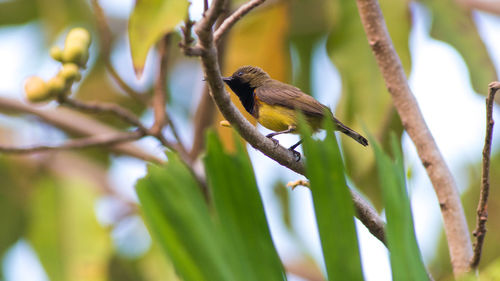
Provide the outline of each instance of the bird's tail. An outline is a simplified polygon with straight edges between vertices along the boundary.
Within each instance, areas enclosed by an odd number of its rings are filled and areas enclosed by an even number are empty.
[[[336,124],[337,128],[337,130],[345,134],[353,139],[359,143],[364,146],[366,146],[369,144],[368,143],[367,139],[355,131],[351,129],[342,123],[334,117],[335,118],[333,118]]]

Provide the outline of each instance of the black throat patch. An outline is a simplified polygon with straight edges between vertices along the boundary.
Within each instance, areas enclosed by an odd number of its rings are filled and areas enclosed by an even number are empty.
[[[254,114],[255,100],[254,96],[255,94],[254,92],[255,88],[253,88],[248,84],[250,83],[243,83],[238,79],[231,79],[233,80],[225,81],[232,90],[239,98],[246,111],[253,115]]]

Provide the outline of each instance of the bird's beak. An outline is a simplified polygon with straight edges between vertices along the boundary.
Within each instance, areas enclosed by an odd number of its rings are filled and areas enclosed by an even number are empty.
[[[227,83],[228,82],[232,80],[232,77],[222,77],[222,80]]]

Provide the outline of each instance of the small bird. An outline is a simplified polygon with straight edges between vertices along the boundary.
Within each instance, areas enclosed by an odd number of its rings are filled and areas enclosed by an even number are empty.
[[[318,131],[321,127],[322,121],[325,116],[325,112],[328,112],[326,117],[332,119],[337,130],[347,135],[364,146],[368,146],[368,141],[358,133],[351,129],[335,118],[330,109],[316,100],[311,96],[304,93],[300,89],[273,79],[265,72],[261,68],[250,66],[242,66],[229,77],[223,77],[222,79],[232,90],[239,98],[245,110],[251,114],[263,126],[274,131],[276,131],[265,136],[270,138],[277,144],[279,142],[272,137],[280,134],[291,133],[297,133],[297,118],[296,114],[297,110],[302,112],[313,131]],[[294,150],[303,141],[301,140],[289,148],[300,160],[300,154]]]

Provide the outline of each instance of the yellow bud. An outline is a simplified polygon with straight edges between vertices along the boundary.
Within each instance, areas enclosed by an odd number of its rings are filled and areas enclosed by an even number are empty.
[[[56,75],[56,76],[48,80],[47,83],[48,91],[49,91],[51,95],[56,96],[61,94],[65,92],[66,88],[66,83],[65,79],[58,75]]]
[[[91,37],[89,32],[86,29],[77,27],[70,30],[66,38],[65,44],[69,44],[67,43],[81,45],[87,49],[90,45],[91,41]]]
[[[66,44],[62,54],[62,58],[63,62],[68,63],[73,63],[81,67],[85,67],[86,64],[88,59],[89,54],[88,53],[88,49],[81,45],[75,44]]]
[[[59,47],[55,46],[53,46],[50,50],[50,55],[54,60],[58,61],[62,61],[63,52]]]
[[[219,125],[223,127],[231,127],[231,124],[226,120],[222,120],[224,121],[220,121]]]
[[[81,79],[81,75],[79,71],[79,69],[77,65],[73,63],[65,63],[60,71],[58,75],[64,79],[66,81],[78,81]]]
[[[69,62],[74,63],[81,67],[85,67],[89,56],[88,51],[90,44],[91,40],[90,33],[86,29],[80,28],[72,28],[68,34],[65,41],[65,46],[62,55],[62,60],[65,62]]]
[[[31,102],[40,102],[47,101],[53,98],[45,81],[41,78],[36,76],[32,76],[27,79],[25,83],[25,91],[27,100]]]

